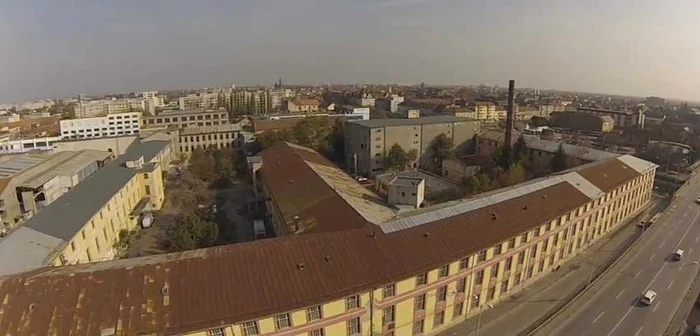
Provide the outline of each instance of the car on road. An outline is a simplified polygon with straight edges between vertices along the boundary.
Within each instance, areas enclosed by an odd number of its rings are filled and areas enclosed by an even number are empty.
[[[655,299],[657,295],[657,294],[655,291],[651,290],[647,290],[642,296],[640,300],[642,303],[643,304],[647,305],[651,305]]]
[[[700,335],[700,325],[696,325],[694,328],[693,333],[695,335]]]
[[[695,203],[700,204],[700,197],[698,197],[695,201]]]
[[[673,254],[673,259],[677,261],[681,260],[684,254],[684,251],[681,249],[677,249]]]
[[[646,221],[641,221],[641,222],[637,224],[637,227],[644,229],[652,225],[661,217],[662,213],[658,213]]]

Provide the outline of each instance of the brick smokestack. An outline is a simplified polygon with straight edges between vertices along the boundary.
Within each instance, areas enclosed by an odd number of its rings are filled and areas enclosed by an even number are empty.
[[[509,80],[508,98],[507,107],[506,123],[505,140],[504,149],[508,152],[512,144],[512,135],[514,127],[515,113],[515,80]]]

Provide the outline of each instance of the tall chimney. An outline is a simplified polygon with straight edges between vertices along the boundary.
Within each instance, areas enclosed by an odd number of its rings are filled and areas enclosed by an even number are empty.
[[[512,135],[514,127],[515,111],[515,92],[514,94],[515,86],[515,80],[509,80],[508,98],[507,107],[506,125],[504,149],[509,150],[512,144]]]

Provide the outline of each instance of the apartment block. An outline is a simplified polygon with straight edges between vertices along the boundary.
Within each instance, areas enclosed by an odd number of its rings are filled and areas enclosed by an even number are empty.
[[[34,270],[30,273],[8,276],[0,284],[0,295],[6,299],[0,319],[0,328],[14,334],[59,332],[66,333],[75,330],[74,319],[85,317],[82,329],[119,334],[233,335],[238,336],[269,335],[434,335],[468,318],[475,318],[482,307],[493,305],[523,289],[626,223],[645,208],[651,196],[656,165],[628,155],[597,161],[567,172],[489,193],[488,195],[398,215],[382,211],[367,190],[315,152],[307,148],[281,143],[264,151],[256,173],[280,217],[289,219],[289,225],[308,224],[314,229],[281,237],[166,255]],[[128,315],[114,309],[98,316],[89,308],[92,301],[108,307],[132,307]],[[69,315],[29,313],[33,311],[75,311]],[[65,292],[65,286],[78,286],[82,291]],[[211,270],[219,270],[218,276],[210,276]],[[22,315],[24,323],[16,323]]]
[[[289,100],[285,101],[285,105],[284,108],[287,112],[292,113],[315,113],[319,111],[319,107],[320,103],[317,99],[310,99],[294,98]]]
[[[495,104],[491,102],[474,102],[474,109],[477,121],[478,120],[495,121],[499,119],[499,114]]]
[[[181,130],[179,134],[179,140],[180,152],[187,155],[197,149],[202,149],[213,148],[217,149],[234,147],[236,139],[241,131],[240,125],[236,124],[221,124],[223,125],[195,127],[188,127]]]
[[[242,90],[234,90],[225,97],[228,104],[228,108],[233,114],[242,115],[261,115],[271,113],[274,105],[273,102],[273,96],[269,90],[258,90],[254,91]],[[277,92],[275,96],[275,102],[278,108],[281,104],[280,95],[285,96],[286,93]]]
[[[161,162],[165,161],[165,156],[170,149],[170,142],[162,141],[134,143],[124,154],[93,174],[90,178],[72,187],[65,194],[37,213],[0,241],[0,256],[14,256],[4,259],[0,266],[0,275],[46,266],[56,266],[110,260],[115,257],[113,245],[119,240],[119,231],[134,229],[143,213],[160,209],[164,200],[163,169]]]
[[[350,172],[362,175],[374,175],[384,170],[384,157],[395,143],[400,145],[405,152],[415,150],[419,156],[415,165],[426,162],[430,155],[429,149],[434,139],[441,134],[445,134],[454,144],[457,150],[465,146],[480,129],[479,122],[450,116],[433,116],[408,119],[380,119],[345,122],[345,144],[346,164]]]
[[[590,131],[597,132],[609,132],[613,130],[614,126],[614,119],[607,115],[598,115],[580,112],[555,112],[550,115],[550,125],[553,127],[557,127],[569,129]]]
[[[155,128],[174,127],[178,128],[212,126],[227,124],[229,123],[229,115],[227,111],[221,110],[191,110],[187,111],[165,111],[157,115],[145,117],[143,121],[144,128]]]
[[[75,106],[75,112],[76,118],[90,118],[115,113],[121,113],[141,111],[154,114],[156,108],[164,107],[164,99],[158,96],[156,91],[142,93],[142,97],[132,98],[110,99],[106,99],[87,101],[80,98]]]
[[[645,109],[642,107],[636,107],[633,109],[625,109],[620,111],[596,108],[584,107],[578,107],[575,111],[601,116],[610,116],[614,121],[615,128],[625,128],[627,127],[644,128],[645,115],[644,113]]]
[[[138,134],[142,124],[142,117],[140,112],[129,112],[125,113],[117,113],[99,117],[60,120],[60,135],[62,139],[75,139],[96,138]]]
[[[223,102],[222,95],[216,92],[203,92],[199,93],[192,94],[179,98],[178,105],[180,110],[215,110],[221,107],[223,107],[221,103]]]

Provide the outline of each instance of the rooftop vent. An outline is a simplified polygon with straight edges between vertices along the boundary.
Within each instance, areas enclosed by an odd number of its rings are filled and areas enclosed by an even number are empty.
[[[325,254],[324,259],[326,262],[330,262],[332,260],[332,256],[330,255],[326,255]]]
[[[288,184],[292,184],[293,182],[293,180],[288,180]]]
[[[522,209],[523,210],[527,210],[527,206],[522,206],[521,210]]]
[[[299,263],[298,262],[297,267],[299,270],[303,270],[305,268],[305,264],[303,263]]]
[[[425,232],[424,235],[424,237],[428,238],[430,235],[430,233],[429,232]]]
[[[491,213],[491,218],[492,220],[496,220],[497,218],[497,217],[496,213]]]
[[[376,237],[376,233],[375,231],[371,231],[369,234],[369,236],[373,238]]]
[[[101,329],[101,331],[100,336],[112,336],[116,335],[116,328],[112,327],[110,328],[105,328]]]
[[[545,199],[548,197],[545,195],[540,196],[544,199]]]
[[[30,303],[29,306],[29,310],[34,310],[35,306],[35,305],[34,303]]]
[[[161,289],[161,294],[164,295],[169,295],[169,284],[166,282]]]

